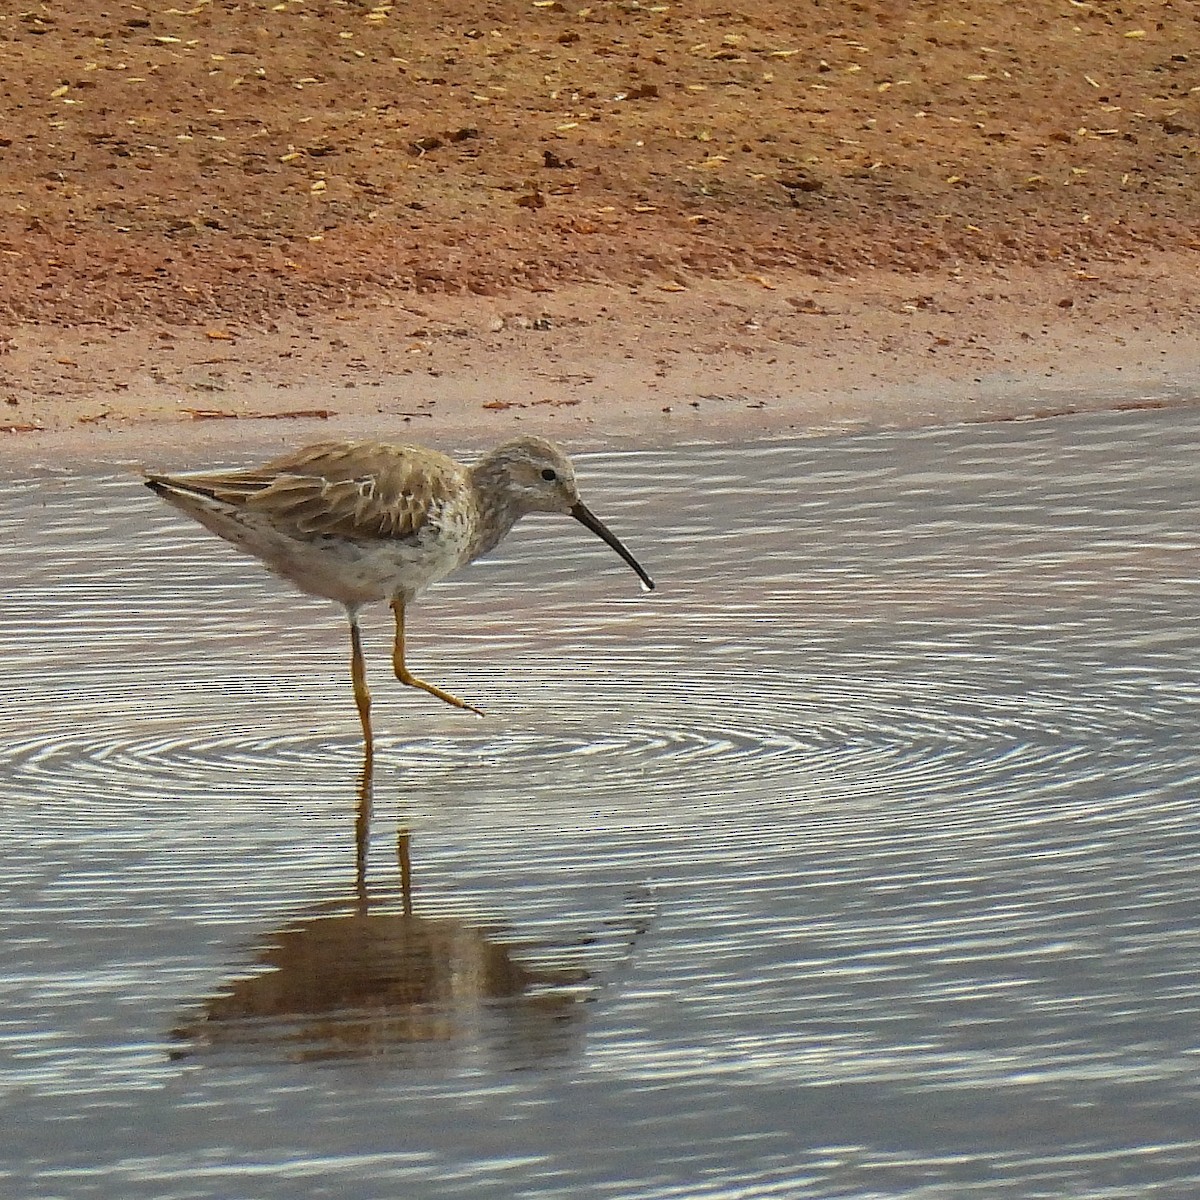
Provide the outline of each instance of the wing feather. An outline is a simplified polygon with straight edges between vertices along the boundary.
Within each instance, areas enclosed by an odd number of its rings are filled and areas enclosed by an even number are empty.
[[[465,471],[447,456],[421,448],[370,442],[319,443],[252,469],[161,478],[172,487],[200,495],[243,514],[269,518],[274,525],[303,537],[327,534],[364,539],[404,539],[416,537],[465,486]]]

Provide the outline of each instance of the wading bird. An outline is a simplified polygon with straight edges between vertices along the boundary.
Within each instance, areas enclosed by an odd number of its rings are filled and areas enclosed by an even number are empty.
[[[578,495],[572,463],[561,448],[541,438],[526,436],[505,442],[468,467],[426,448],[365,441],[318,443],[251,469],[174,475],[146,473],[146,485],[177,508],[305,592],[342,603],[349,618],[353,689],[368,756],[373,752],[370,704],[358,618],[364,604],[387,600],[395,616],[394,671],[401,683],[423,690],[451,705],[483,715],[476,707],[410,673],[405,661],[405,618],[407,608],[424,588],[493,549],[521,517],[533,512],[567,513],[606,542],[635,570],[647,590],[655,587],[650,577],[620,540],[586,507]]]

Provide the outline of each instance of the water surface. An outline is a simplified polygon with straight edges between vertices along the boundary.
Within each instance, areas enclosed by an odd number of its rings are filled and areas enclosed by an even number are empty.
[[[8,481],[1,497],[0,706],[1,1192],[16,1197],[846,1197],[1193,1197],[1200,1192],[1200,911],[1196,887],[1200,636],[1196,631],[1200,413],[1174,410],[766,445],[582,458],[584,495],[658,579],[651,597],[613,554],[569,520],[528,519],[491,558],[433,589],[411,619],[410,662],[419,673],[488,710],[482,722],[390,681],[387,610],[365,622],[378,744],[364,894],[354,887],[361,767],[344,623],[336,607],[296,595],[125,478],[50,475]],[[397,849],[412,865],[406,897]]]

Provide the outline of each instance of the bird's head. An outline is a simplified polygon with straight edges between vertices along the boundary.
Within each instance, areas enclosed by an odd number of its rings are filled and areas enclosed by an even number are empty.
[[[487,454],[476,466],[476,471],[499,484],[507,500],[523,514],[534,512],[569,513],[579,500],[573,467],[563,449],[546,440],[531,436],[523,436],[504,443]]]
[[[534,512],[562,513],[570,515],[603,540],[631,566],[648,590],[654,589],[653,581],[624,545],[584,504],[579,496],[572,464],[565,452],[553,443],[539,437],[522,436],[504,443],[487,454],[472,468],[472,474],[484,490],[502,494],[504,502],[517,517]]]

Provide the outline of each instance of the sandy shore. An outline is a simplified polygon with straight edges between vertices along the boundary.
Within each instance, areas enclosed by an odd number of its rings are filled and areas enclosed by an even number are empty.
[[[282,3],[167,7],[85,0],[0,15],[7,120],[0,145],[0,453],[11,464],[238,461],[313,437],[369,434],[469,450],[527,428],[580,447],[797,436],[853,428],[1022,416],[1115,404],[1186,401],[1199,393],[1195,280],[1200,276],[1196,24],[1188,5],[977,1],[969,6],[760,0],[738,7],[559,0],[498,8],[484,0],[413,6]]]
[[[1185,403],[1200,397],[1200,350],[1193,266],[1187,255],[1165,255],[1093,268],[1003,268],[919,275],[878,272],[826,281],[787,275],[702,283],[685,290],[583,286],[503,298],[412,296],[274,323],[126,329],[21,326],[8,339],[0,456],[10,465],[159,462],[174,465],[247,458],[322,437],[373,436],[472,450],[524,429],[554,437],[576,449],[804,436],[863,428],[1015,418],[1123,405]]]

